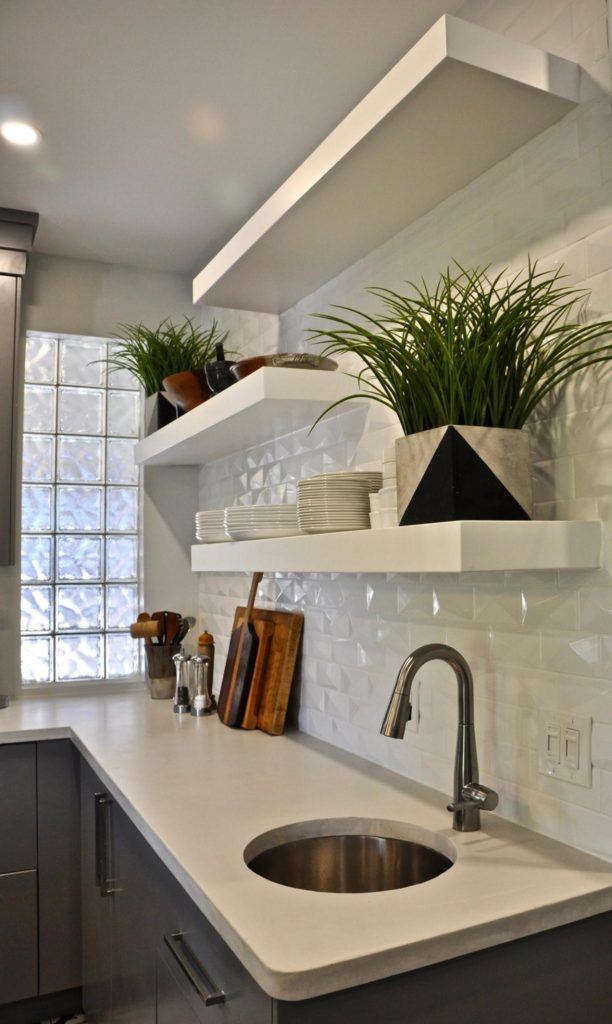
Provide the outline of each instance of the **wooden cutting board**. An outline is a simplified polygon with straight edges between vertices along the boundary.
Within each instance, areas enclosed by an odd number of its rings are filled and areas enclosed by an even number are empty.
[[[297,664],[304,619],[301,613],[286,612],[269,609],[254,608],[252,620],[260,641],[258,656],[253,672],[252,687],[242,725],[243,728],[257,728],[272,735],[283,734],[291,689]],[[245,607],[237,607],[235,615],[233,629],[237,628],[244,619]],[[270,636],[270,625],[274,627]]]

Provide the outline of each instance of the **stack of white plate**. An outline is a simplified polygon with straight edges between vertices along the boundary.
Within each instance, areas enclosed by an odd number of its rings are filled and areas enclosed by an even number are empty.
[[[201,542],[208,543],[215,543],[227,541],[224,525],[224,517],[225,509],[216,509],[197,512],[195,518],[196,539]]]
[[[272,504],[270,505],[244,506],[229,507],[225,511],[225,531],[228,537],[233,540],[243,540],[281,537],[299,534],[299,530],[296,504]]]
[[[301,531],[309,533],[331,532],[364,529],[369,529],[369,494],[381,488],[383,475],[379,472],[339,472],[315,476],[298,482],[298,522]]]

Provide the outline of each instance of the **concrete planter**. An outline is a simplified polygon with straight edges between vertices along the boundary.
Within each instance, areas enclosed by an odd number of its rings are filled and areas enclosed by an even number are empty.
[[[457,520],[529,520],[533,510],[531,461],[529,435],[523,430],[456,425],[449,425],[396,439],[398,521],[400,525]]]

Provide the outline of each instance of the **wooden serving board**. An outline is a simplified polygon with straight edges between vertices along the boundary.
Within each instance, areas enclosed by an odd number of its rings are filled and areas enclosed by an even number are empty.
[[[292,683],[294,678],[304,621],[301,613],[254,608],[252,620],[260,642],[252,679],[251,690],[242,724],[243,728],[257,728],[272,735],[283,734]],[[239,627],[244,618],[245,607],[237,607],[232,629]],[[270,624],[274,628],[270,635]]]

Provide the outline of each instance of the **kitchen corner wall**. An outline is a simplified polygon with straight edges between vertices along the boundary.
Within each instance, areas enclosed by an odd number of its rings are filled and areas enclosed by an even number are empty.
[[[282,608],[303,610],[306,622],[299,714],[300,729],[447,793],[451,791],[456,725],[456,687],[445,665],[428,666],[422,675],[418,732],[408,731],[403,742],[381,738],[378,728],[399,665],[410,650],[425,642],[444,641],[458,648],[471,663],[475,676],[478,749],[483,781],[500,791],[500,813],[533,829],[612,859],[612,370],[590,372],[549,406],[531,426],[535,467],[536,516],[546,518],[602,518],[605,536],[604,567],[595,573],[494,573],[435,576],[383,575],[281,575],[265,579],[260,596]],[[474,0],[458,13],[487,27],[575,60],[587,68],[583,105],[560,122],[279,318],[264,315],[217,311],[232,329],[232,342],[246,354],[263,349],[303,350],[310,314],[336,303],[365,307],[364,288],[373,284],[401,288],[403,280],[435,275],[454,258],[466,264],[522,267],[530,254],[551,266],[564,264],[573,282],[592,289],[586,315],[612,318],[612,114],[608,95],[597,95],[597,88],[611,89],[604,0]],[[304,430],[205,466],[200,472],[200,508],[295,499],[295,480],[320,472],[373,466],[399,431],[384,409],[359,407],[327,419],[310,435]],[[539,709],[563,709],[593,717],[593,786],[586,789],[542,776],[537,772],[537,713]],[[225,652],[234,609],[247,595],[245,576],[201,575],[200,618],[216,635],[221,656]]]

